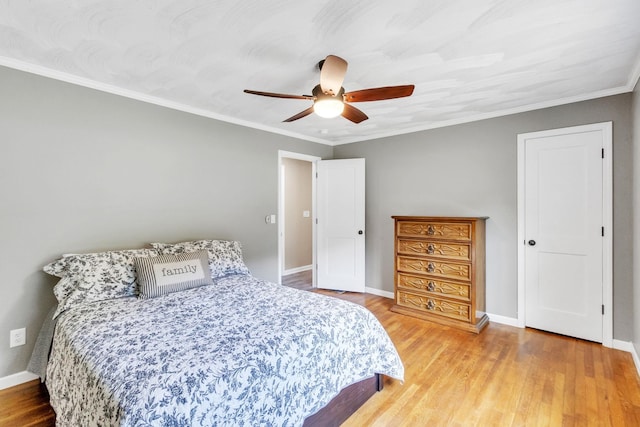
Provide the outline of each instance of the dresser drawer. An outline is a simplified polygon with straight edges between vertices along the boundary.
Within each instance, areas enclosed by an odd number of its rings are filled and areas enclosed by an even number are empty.
[[[450,279],[466,281],[471,281],[471,266],[468,264],[439,261],[439,260],[413,258],[402,256],[397,256],[397,270],[412,273],[418,273]]]
[[[459,243],[455,242],[451,243],[426,240],[420,240],[398,239],[398,253],[410,255],[425,255],[431,257],[444,258],[463,261],[470,261],[471,247],[471,243]]]
[[[397,277],[397,285],[398,287],[409,291],[416,290],[428,292],[466,301],[470,301],[470,284],[449,282],[442,280],[399,273]]]
[[[396,299],[396,303],[401,306],[436,315],[469,322],[471,318],[471,306],[468,304],[413,293],[398,289]]]
[[[461,241],[470,241],[472,234],[472,225],[469,223],[425,222],[399,221],[397,224],[397,235],[409,237],[430,237],[434,238]]]

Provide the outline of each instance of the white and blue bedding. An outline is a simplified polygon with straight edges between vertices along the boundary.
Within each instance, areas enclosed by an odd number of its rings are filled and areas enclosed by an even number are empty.
[[[262,281],[249,275],[239,274],[216,279],[214,284],[169,294],[154,299],[122,298],[93,302],[67,310],[59,316],[47,370],[47,383],[58,426],[228,426],[297,426],[324,406],[345,387],[378,373],[402,380],[404,371],[395,347],[378,321],[368,310],[356,304],[314,293],[301,291]]]

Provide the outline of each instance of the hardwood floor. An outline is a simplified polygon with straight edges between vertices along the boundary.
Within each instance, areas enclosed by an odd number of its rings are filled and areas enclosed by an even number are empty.
[[[312,281],[312,270],[307,270],[301,272],[295,273],[288,275],[282,276],[281,281],[282,285],[302,290],[313,290]]]
[[[342,427],[361,426],[581,426],[640,426],[640,383],[631,355],[626,352],[606,348],[599,344],[529,329],[523,329],[492,323],[479,335],[461,331],[390,312],[392,300],[371,295],[346,294],[337,296],[366,306],[378,317],[395,344],[405,365],[405,383],[386,379],[384,388],[344,423]]]
[[[386,378],[384,389],[373,397],[344,423],[343,427],[380,426],[607,426],[640,426],[640,381],[629,353],[606,348],[598,344],[529,329],[521,329],[492,323],[478,335],[390,312],[391,300],[377,296],[317,290],[317,292],[348,300],[366,306],[378,317],[397,347],[405,366],[405,384]],[[54,426],[54,417],[46,393],[36,381],[0,391],[0,426]]]
[[[49,397],[45,387],[41,384],[39,380],[34,380],[8,389],[0,390],[0,426],[15,427],[40,426],[55,426],[55,414],[49,403]]]

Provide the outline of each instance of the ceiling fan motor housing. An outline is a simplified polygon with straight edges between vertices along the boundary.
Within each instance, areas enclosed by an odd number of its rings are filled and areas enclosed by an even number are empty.
[[[312,95],[315,97],[316,101],[318,100],[330,98],[336,98],[340,100],[341,101],[343,101],[344,95],[345,92],[344,87],[341,87],[338,93],[334,95],[330,93],[327,93],[323,92],[320,85],[316,85],[312,91]]]

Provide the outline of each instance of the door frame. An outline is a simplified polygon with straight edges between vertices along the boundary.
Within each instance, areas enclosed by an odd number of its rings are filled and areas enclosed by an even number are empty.
[[[277,218],[278,234],[278,284],[282,284],[285,244],[284,238],[285,228],[285,213],[284,204],[285,200],[284,189],[284,175],[282,172],[284,158],[309,161],[312,167],[312,177],[316,177],[316,162],[322,159],[320,157],[282,150],[278,150],[278,210]],[[316,179],[312,179],[312,209],[311,213],[312,223],[312,286],[316,288],[316,255],[316,216]]]
[[[525,328],[525,238],[525,144],[528,139],[573,133],[596,131],[602,132],[604,153],[602,174],[603,192],[602,202],[603,222],[604,230],[602,259],[603,289],[603,302],[604,308],[602,345],[606,347],[613,347],[613,273],[612,269],[613,245],[613,206],[612,121],[593,124],[561,128],[536,132],[517,134],[517,182],[518,260],[518,311],[517,326]]]

